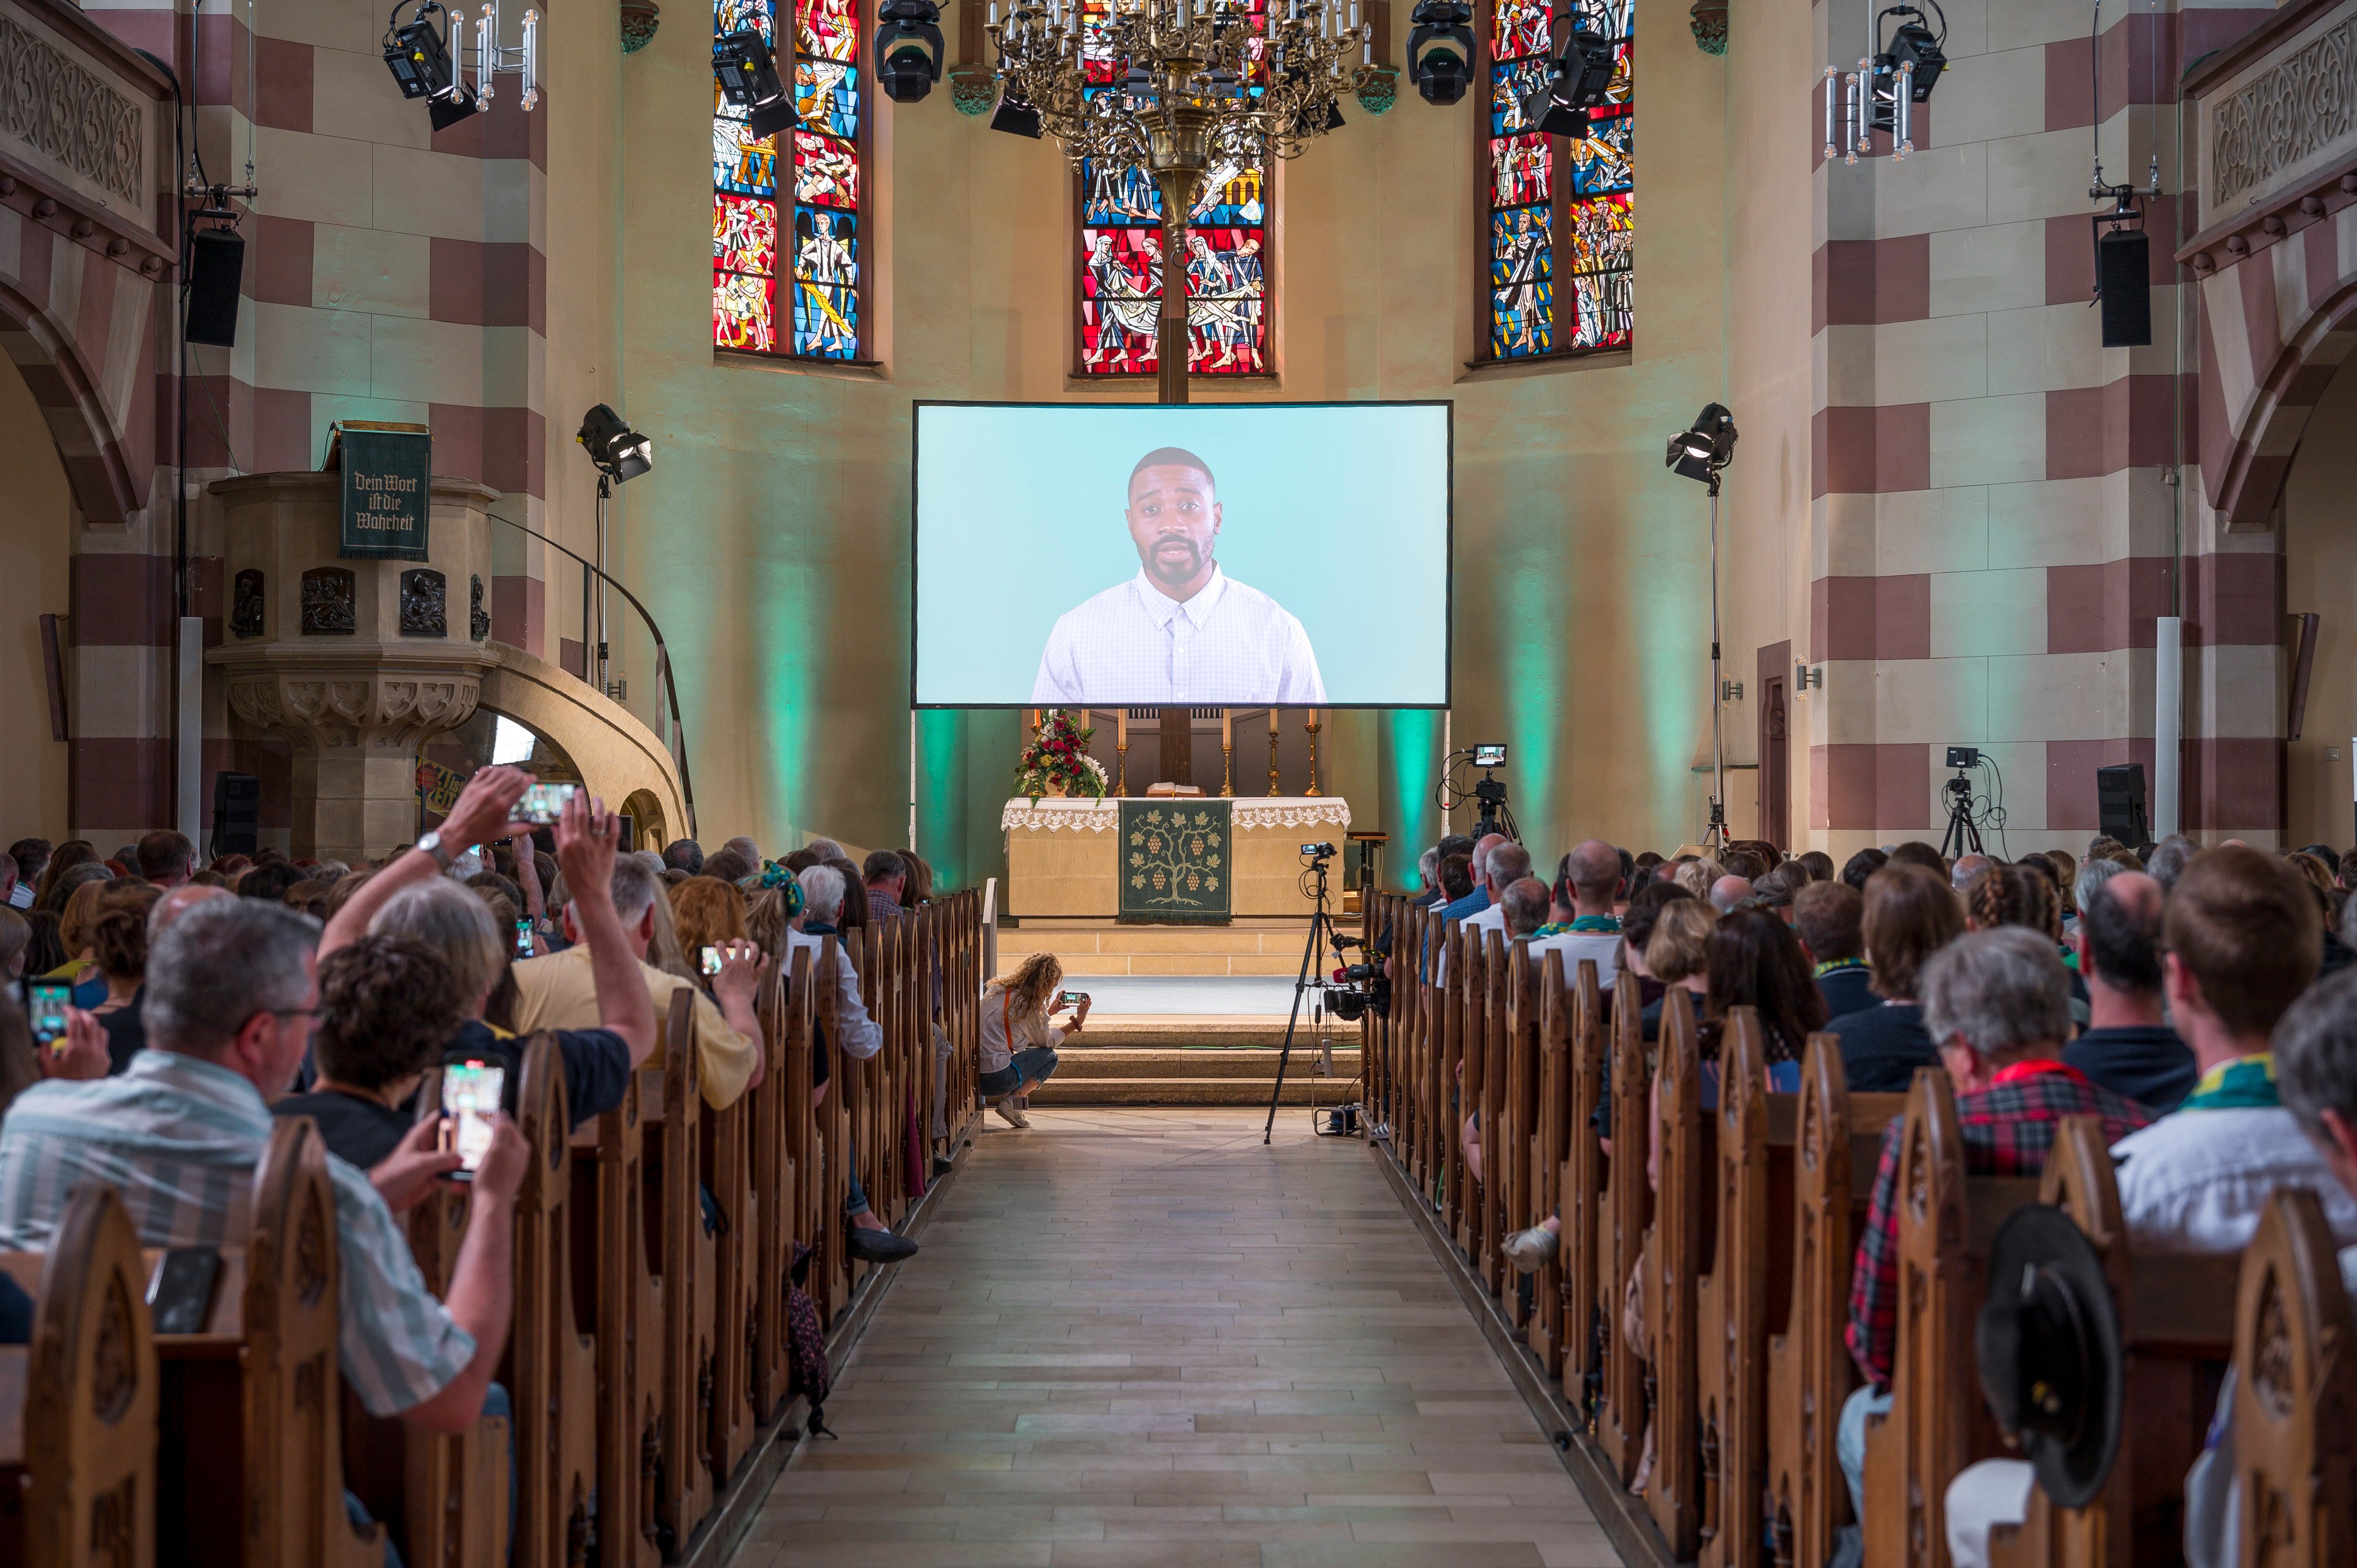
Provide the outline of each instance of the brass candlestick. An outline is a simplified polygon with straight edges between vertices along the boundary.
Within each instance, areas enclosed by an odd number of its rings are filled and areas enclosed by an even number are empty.
[[[1272,726],[1270,737],[1269,796],[1275,797],[1280,794],[1278,759],[1279,733]]]
[[[1125,776],[1126,756],[1129,747],[1125,736],[1117,746],[1117,773],[1114,793],[1117,798],[1126,796]]]
[[[1308,758],[1309,779],[1305,795],[1315,798],[1320,794],[1317,774],[1317,737],[1320,725],[1317,720],[1317,710],[1311,710],[1311,715],[1305,726],[1308,736]]]

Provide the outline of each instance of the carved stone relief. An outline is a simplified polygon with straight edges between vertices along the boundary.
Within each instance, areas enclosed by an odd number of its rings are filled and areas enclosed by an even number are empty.
[[[470,575],[470,600],[469,621],[471,640],[479,642],[488,639],[490,630],[490,618],[484,606],[484,585],[479,575]]]
[[[143,191],[143,117],[137,104],[40,37],[9,18],[0,17],[0,139],[16,140],[129,202],[138,203]]]
[[[2357,18],[2351,18],[2312,40],[2298,52],[2212,106],[2212,206],[2218,209],[2265,187],[2276,175],[2332,144],[2357,134]]]
[[[356,631],[356,578],[352,569],[337,567],[316,567],[302,574],[301,631],[303,635],[353,635]]]
[[[446,580],[442,572],[420,568],[402,572],[400,580],[401,635],[407,637],[447,638]]]
[[[242,639],[264,636],[266,628],[265,575],[261,570],[249,568],[239,572],[235,577],[231,625],[231,634]]]

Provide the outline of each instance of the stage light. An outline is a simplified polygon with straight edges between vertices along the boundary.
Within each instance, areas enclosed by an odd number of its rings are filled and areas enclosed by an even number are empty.
[[[1584,12],[1574,15],[1567,38],[1550,62],[1549,80],[1524,98],[1522,108],[1528,130],[1542,134],[1582,137],[1589,135],[1594,123],[1590,111],[1607,104],[1617,63],[1612,41],[1591,29]]]
[[[1715,403],[1706,405],[1692,427],[1670,437],[1664,465],[1684,477],[1708,484],[1714,497],[1717,494],[1720,472],[1729,464],[1738,434],[1728,409]]]
[[[1043,121],[1039,111],[1009,91],[1003,94],[990,122],[989,129],[1037,139],[1043,134]]]
[[[1470,7],[1459,0],[1419,0],[1411,16],[1413,26],[1408,43],[1409,71],[1425,101],[1446,107],[1462,100],[1470,84],[1470,62],[1474,48]]]
[[[599,403],[587,413],[576,436],[602,474],[616,484],[647,473],[651,467],[651,440],[631,429],[608,405]]]
[[[758,30],[745,29],[716,38],[712,50],[713,70],[722,94],[729,105],[748,110],[748,133],[757,139],[766,139],[800,124],[799,116],[779,72],[768,43]]]
[[[443,36],[428,18],[434,13],[448,14],[433,0],[423,0],[409,23],[390,31],[383,44],[383,59],[405,99],[449,100],[460,91],[455,63]]]
[[[1844,72],[1829,65],[1824,71],[1824,151],[1828,159],[1838,153],[1850,165],[1869,152],[1872,132],[1889,134],[1894,161],[1912,153],[1912,107],[1927,102],[1948,63],[1943,51],[1946,24],[1936,0],[1926,0],[1941,27],[1937,35],[1926,25],[1924,13],[1911,5],[1895,5],[1870,18],[1867,53],[1857,70]],[[1886,45],[1880,38],[1881,25],[1893,16],[1900,20]]]
[[[878,77],[887,95],[897,102],[916,102],[925,98],[941,76],[943,38],[939,26],[940,9],[933,0],[886,0],[878,14],[879,25],[876,47]]]

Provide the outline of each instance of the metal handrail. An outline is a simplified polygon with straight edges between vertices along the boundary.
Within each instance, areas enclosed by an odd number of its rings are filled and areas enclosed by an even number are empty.
[[[659,671],[669,707],[672,725],[678,737],[676,746],[670,748],[678,771],[687,819],[687,836],[694,839],[697,831],[683,722],[665,639],[651,612],[626,585],[554,540],[511,520],[493,513],[493,519],[524,533],[580,564],[584,570],[616,590],[646,622],[657,648]],[[585,650],[590,629],[585,627]]]

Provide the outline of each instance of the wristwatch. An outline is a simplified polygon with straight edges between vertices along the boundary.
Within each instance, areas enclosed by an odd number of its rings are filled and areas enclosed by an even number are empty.
[[[446,874],[452,868],[455,857],[444,845],[439,830],[429,830],[417,840],[414,847],[433,858],[441,871]]]

